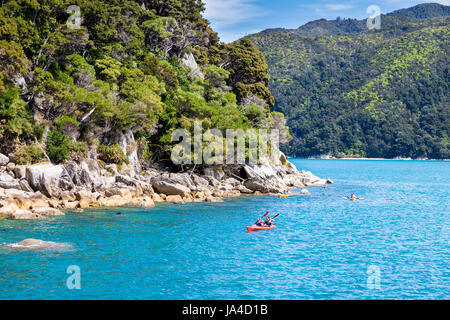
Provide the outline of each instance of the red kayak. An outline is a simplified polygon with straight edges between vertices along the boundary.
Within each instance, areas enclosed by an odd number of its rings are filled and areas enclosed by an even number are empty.
[[[266,230],[274,229],[276,226],[277,225],[265,226],[258,226],[254,225],[252,226],[248,226],[246,227],[249,233],[250,232]]]

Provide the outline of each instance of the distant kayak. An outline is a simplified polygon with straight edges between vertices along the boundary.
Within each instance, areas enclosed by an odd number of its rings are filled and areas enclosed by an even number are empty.
[[[299,193],[291,193],[289,194],[279,194],[279,198],[286,198],[291,196],[300,195]]]
[[[276,226],[277,225],[265,226],[258,226],[254,225],[252,226],[248,226],[246,227],[249,233],[250,232],[266,230],[274,229]]]
[[[364,200],[364,198],[360,198],[352,197],[354,198],[350,197],[343,197],[343,199],[348,199],[352,201],[360,200]]]

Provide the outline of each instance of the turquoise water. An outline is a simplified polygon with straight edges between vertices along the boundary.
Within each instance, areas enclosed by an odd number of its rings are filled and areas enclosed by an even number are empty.
[[[334,179],[335,183],[327,188],[311,188],[312,195],[279,199],[275,197],[243,197],[222,202],[179,205],[162,204],[147,209],[102,209],[39,221],[0,221],[0,244],[15,242],[28,238],[70,243],[74,249],[56,252],[46,251],[34,252],[15,250],[0,250],[0,299],[326,299],[450,299],[449,257],[450,223],[449,212],[450,162],[329,160],[292,160],[300,168],[309,170],[321,177]],[[253,223],[258,213],[262,214],[267,210],[281,214],[274,230],[248,234],[244,227]],[[81,269],[81,290],[68,290],[66,268],[75,264]],[[379,287],[368,281],[368,268],[379,270]],[[365,199],[354,202],[341,198],[352,192]],[[119,210],[125,214],[116,215]]]

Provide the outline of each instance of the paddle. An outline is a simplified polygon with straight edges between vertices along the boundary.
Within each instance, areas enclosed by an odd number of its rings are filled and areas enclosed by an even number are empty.
[[[269,211],[267,211],[262,217],[262,218],[268,215]]]
[[[273,220],[281,214],[276,214],[278,215],[276,215],[271,219]]]

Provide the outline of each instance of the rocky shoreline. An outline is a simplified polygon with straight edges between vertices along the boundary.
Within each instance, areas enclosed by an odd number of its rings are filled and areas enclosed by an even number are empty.
[[[393,158],[378,158],[356,157],[337,157],[333,155],[318,155],[314,156],[310,156],[305,159],[322,160],[376,160],[403,161],[450,161],[450,159],[438,159],[422,157],[416,158],[406,157],[402,157],[398,156]]]
[[[299,170],[282,155],[275,161],[263,161],[257,165],[243,165],[231,172],[221,167],[208,167],[199,172],[190,172],[176,173],[151,169],[139,172],[131,166],[104,165],[93,159],[84,160],[78,163],[71,161],[62,166],[49,163],[42,163],[31,165],[17,165],[6,156],[0,154],[0,219],[38,219],[65,214],[66,209],[81,213],[83,209],[101,207],[153,207],[157,201],[181,204],[191,202],[219,202],[224,198],[245,195],[260,195],[275,194],[293,188],[301,188],[311,186],[324,186],[332,181],[319,178],[310,172]],[[306,189],[301,193],[308,194]]]

